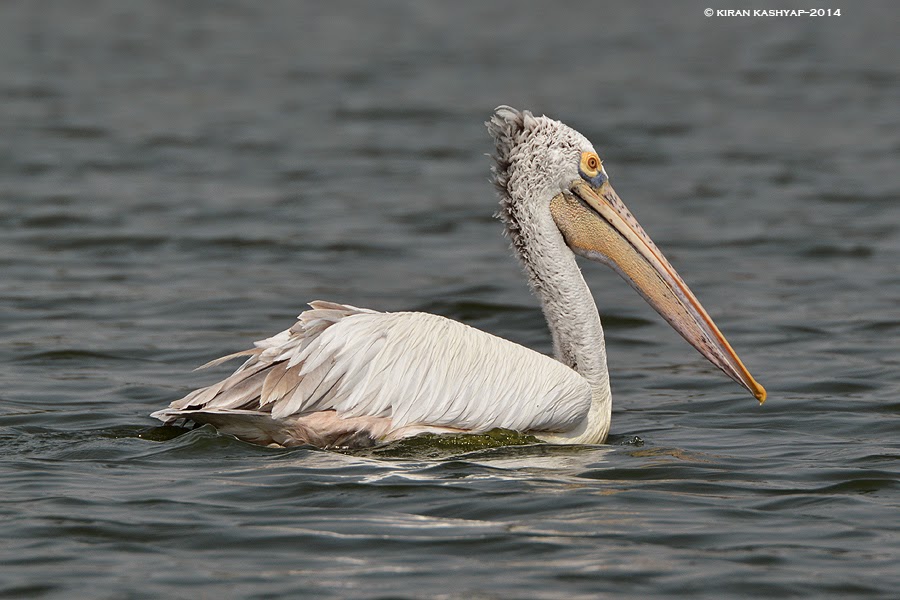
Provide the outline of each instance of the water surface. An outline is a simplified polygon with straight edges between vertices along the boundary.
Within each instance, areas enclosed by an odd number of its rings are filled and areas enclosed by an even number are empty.
[[[706,19],[701,4],[566,3],[550,11],[514,3],[158,3],[100,2],[8,2],[0,6],[0,382],[0,596],[12,598],[309,598],[894,597],[900,584],[898,429],[898,300],[900,296],[900,60],[891,2],[846,8],[841,19]],[[502,102],[562,119],[592,138],[624,200],[698,295],[770,396],[762,407],[693,351],[622,281],[596,264],[583,267],[606,326],[615,405],[609,445],[592,447],[491,447],[415,442],[359,453],[258,448],[200,429],[173,438],[155,429],[148,413],[226,372],[192,373],[191,368],[288,327],[309,299],[326,299],[385,310],[435,311],[549,353],[547,328],[502,237],[488,176],[490,141],[481,123]]]

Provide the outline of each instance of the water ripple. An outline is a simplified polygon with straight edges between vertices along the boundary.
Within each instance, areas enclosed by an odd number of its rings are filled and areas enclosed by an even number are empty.
[[[0,598],[535,598],[894,598],[900,588],[897,317],[898,255],[898,52],[895,4],[881,1],[835,19],[709,19],[676,3],[620,3],[599,13],[597,3],[565,3],[553,17],[513,3],[281,3],[153,3],[129,1],[81,3],[0,3],[0,221],[5,229],[0,248],[0,481]],[[189,369],[287,327],[309,299],[324,298],[382,310],[417,309],[445,314],[550,354],[553,341],[500,232],[483,122],[500,103],[524,106],[575,125],[595,143],[618,190],[696,292],[770,396],[762,407],[693,351],[619,278],[596,264],[581,265],[604,320],[614,401],[612,435],[604,446],[552,446],[505,431],[481,438],[425,438],[347,453],[256,447],[202,428],[161,427],[146,415],[223,372],[197,374]]]

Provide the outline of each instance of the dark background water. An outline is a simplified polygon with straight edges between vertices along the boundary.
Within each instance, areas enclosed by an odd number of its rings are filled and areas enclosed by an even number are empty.
[[[900,53],[897,3],[846,3],[839,18],[705,18],[702,10],[722,3],[679,3],[127,2],[102,2],[3,2],[0,18],[0,596],[14,598],[320,598],[895,597],[900,586],[900,512],[898,339],[900,287]],[[771,397],[762,407],[698,356],[618,278],[597,265],[584,266],[606,325],[615,404],[608,446],[557,448],[541,445],[466,452],[468,448],[409,443],[366,454],[258,448],[201,429],[167,440],[146,414],[223,373],[192,373],[190,368],[289,326],[308,300],[322,298],[385,310],[415,309],[439,312],[549,353],[548,331],[495,222],[484,119],[502,102],[559,118],[592,138],[623,198],[697,293]]]

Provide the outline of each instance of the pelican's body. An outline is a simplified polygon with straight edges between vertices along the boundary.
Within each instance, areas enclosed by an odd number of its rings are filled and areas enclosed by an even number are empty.
[[[559,122],[501,106],[488,125],[497,147],[494,177],[501,196],[501,216],[533,289],[541,301],[554,341],[554,359],[441,316],[412,312],[386,313],[326,302],[314,302],[291,329],[255,344],[255,348],[213,361],[213,365],[241,355],[250,357],[234,374],[219,383],[195,391],[153,415],[167,423],[181,419],[214,426],[223,432],[255,443],[284,445],[359,446],[398,439],[426,432],[484,432],[500,427],[528,433],[551,443],[603,443],[610,427],[611,399],[602,325],[594,301],[575,261],[575,253],[609,264],[629,281],[693,346],[762,401],[766,393],[752,378],[701,306],[608,184],[608,177],[591,145],[583,136]]]

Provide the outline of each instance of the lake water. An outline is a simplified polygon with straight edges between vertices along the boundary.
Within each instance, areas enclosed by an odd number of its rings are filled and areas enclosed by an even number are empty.
[[[4,2],[0,15],[0,598],[555,598],[896,597],[900,586],[900,169],[900,51],[896,2],[844,5],[842,17],[705,18],[706,3],[379,3],[109,2]],[[493,215],[497,201],[488,180],[490,141],[482,123],[500,103],[558,117],[586,134],[600,151],[616,189],[709,310],[770,397],[763,407],[688,347],[619,277],[598,265],[583,266],[606,326],[614,399],[612,434],[604,447],[473,447],[466,443],[409,442],[358,453],[253,447],[202,428],[177,436],[147,415],[228,371],[192,373],[191,368],[290,326],[307,300],[326,299],[384,310],[435,311],[549,353],[547,328]]]

